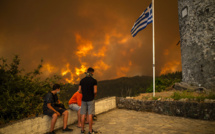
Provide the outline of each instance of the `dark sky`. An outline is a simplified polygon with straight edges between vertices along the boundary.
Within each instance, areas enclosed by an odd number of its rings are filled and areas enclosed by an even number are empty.
[[[145,29],[141,31],[133,38],[130,33],[133,24],[146,8],[150,4],[151,0],[65,0],[61,1],[57,0],[0,0],[0,56],[6,58],[10,61],[16,54],[20,56],[21,61],[21,65],[27,72],[37,67],[42,57],[44,61],[43,65],[43,76],[49,76],[55,74],[64,75],[63,77],[76,83],[79,79],[83,77],[83,70],[91,66],[95,68],[95,79],[102,80],[111,79],[126,76],[145,75],[152,76],[152,24],[149,24]],[[177,0],[155,0],[155,27],[156,75],[181,70],[181,66],[180,45],[176,45],[180,39],[179,34],[178,15]]]

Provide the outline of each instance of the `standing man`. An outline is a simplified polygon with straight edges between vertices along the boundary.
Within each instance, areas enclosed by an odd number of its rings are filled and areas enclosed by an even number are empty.
[[[53,134],[55,134],[54,130],[55,124],[57,120],[58,116],[63,115],[63,132],[68,131],[72,131],[72,129],[69,129],[67,126],[68,115],[68,111],[65,108],[63,104],[60,104],[60,100],[59,102],[57,94],[60,93],[60,86],[59,84],[56,84],[53,86],[53,90],[51,92],[47,93],[44,99],[43,112],[43,114],[47,115],[51,117],[52,117],[51,124],[50,132],[48,133]]]
[[[82,126],[81,133],[83,134],[85,133],[84,126],[85,121],[85,117],[88,111],[89,125],[89,133],[87,134],[98,133],[92,129],[92,118],[94,114],[95,116],[95,106],[94,97],[96,96],[97,92],[97,80],[93,78],[94,70],[95,69],[91,68],[92,67],[88,68],[86,75],[86,77],[81,80],[79,85],[79,89],[78,91],[82,93],[82,97],[81,112],[80,112],[82,116],[81,121],[81,128]]]

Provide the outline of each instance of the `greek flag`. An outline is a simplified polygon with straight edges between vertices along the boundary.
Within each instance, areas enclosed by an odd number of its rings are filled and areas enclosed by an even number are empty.
[[[131,33],[133,37],[136,36],[137,33],[145,28],[146,28],[147,25],[151,23],[152,23],[153,18],[152,17],[152,4],[150,4],[147,8],[140,16],[136,21],[133,26],[131,32]]]

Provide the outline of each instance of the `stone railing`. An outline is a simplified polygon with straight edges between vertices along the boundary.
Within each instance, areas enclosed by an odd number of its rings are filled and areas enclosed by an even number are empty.
[[[1,126],[0,130],[0,134],[13,134],[11,133],[24,134],[28,133],[31,134],[39,134],[48,132],[50,129],[50,127],[51,117],[45,115],[41,115],[38,117],[34,117],[21,120],[14,123],[10,123],[4,126]],[[116,97],[107,97],[109,98],[105,98],[98,100],[96,100],[95,105],[95,112],[96,114],[100,114],[116,108]],[[77,112],[71,110],[67,110],[69,111],[68,124],[69,125],[74,123],[77,122]],[[55,127],[55,129],[58,129],[63,127],[63,118],[61,117],[60,116],[57,120]]]
[[[206,120],[215,120],[215,102],[205,103],[181,101],[158,101],[154,100],[148,101],[144,101],[131,99],[127,99],[119,97],[117,97],[117,107],[120,108],[133,110],[140,111],[153,112],[161,114],[169,115],[174,116],[179,116],[189,118],[201,119]]]

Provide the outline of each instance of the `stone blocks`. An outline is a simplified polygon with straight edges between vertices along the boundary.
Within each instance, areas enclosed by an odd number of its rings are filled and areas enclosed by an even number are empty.
[[[178,101],[157,101],[153,100],[149,101],[143,101],[139,100],[127,99],[119,97],[117,97],[117,106],[118,108],[134,110],[139,111],[153,112],[161,114],[169,115],[174,116],[179,116],[189,118],[201,119],[206,120],[215,120],[215,102],[207,103],[190,102]]]
[[[215,26],[215,0],[178,0],[178,8],[180,36],[181,43],[182,75],[182,81],[187,83],[193,86],[202,86],[208,89],[215,91],[215,34],[214,30]],[[188,15],[184,15],[186,10],[187,14]]]

